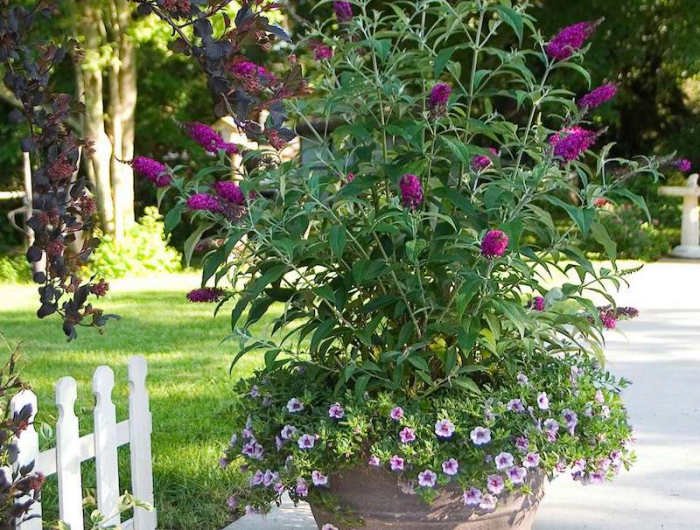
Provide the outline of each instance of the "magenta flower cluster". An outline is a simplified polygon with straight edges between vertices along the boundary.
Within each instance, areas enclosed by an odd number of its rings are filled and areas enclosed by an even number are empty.
[[[213,129],[209,126],[198,122],[193,122],[183,126],[188,135],[208,152],[214,154],[221,150],[229,154],[234,154],[238,153],[238,149],[235,144],[224,141],[220,135]]]
[[[146,178],[158,187],[164,187],[170,184],[172,178],[165,165],[153,159],[142,156],[136,156],[131,162],[131,166],[136,173]]]
[[[452,89],[447,83],[438,83],[432,89],[428,99],[428,106],[433,113],[437,115],[444,115],[446,108]]]
[[[568,128],[564,129],[560,132],[551,136],[549,142],[553,150],[552,152],[554,157],[559,159],[563,162],[570,162],[576,160],[587,150],[594,145],[597,140],[597,133],[578,126]]]
[[[190,291],[186,296],[190,302],[201,303],[209,303],[216,302],[222,299],[225,294],[223,290],[216,288],[205,287],[207,288],[200,288]]]
[[[245,197],[239,186],[235,182],[229,181],[221,181],[215,183],[212,188],[219,197],[235,205],[241,206],[245,204]]]
[[[612,99],[616,96],[618,89],[617,85],[614,83],[608,83],[601,86],[590,92],[581,98],[578,102],[578,107],[581,109],[593,109]]]
[[[486,155],[477,155],[472,158],[471,163],[471,168],[476,172],[482,171],[486,169],[492,165],[492,161],[490,157]],[[497,156],[499,152],[494,148],[488,148],[492,155]]]
[[[680,159],[672,161],[672,166],[676,169],[682,172],[687,173],[692,170],[692,163],[687,159]]]
[[[399,183],[401,194],[402,204],[406,207],[413,210],[417,209],[421,204],[423,200],[423,190],[419,178],[413,174],[407,174],[403,176]]]
[[[346,22],[352,19],[353,15],[352,6],[350,2],[344,1],[337,1],[337,0],[333,2],[333,8],[336,16],[339,21]]]
[[[482,255],[490,259],[503,256],[507,248],[509,241],[507,236],[502,230],[490,230],[484,236],[481,243],[481,247]]]
[[[582,47],[598,26],[598,22],[581,22],[563,29],[549,42],[546,48],[546,52],[549,57],[557,61],[566,60]]]
[[[217,198],[207,193],[198,193],[189,197],[186,202],[186,205],[189,210],[198,211],[208,211],[216,213],[222,211],[222,206]]]

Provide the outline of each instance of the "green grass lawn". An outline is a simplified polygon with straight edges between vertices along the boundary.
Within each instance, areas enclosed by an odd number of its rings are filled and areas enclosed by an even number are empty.
[[[114,395],[119,422],[127,417],[127,393],[126,370],[128,357],[137,354],[145,354],[149,367],[148,385],[153,416],[153,461],[156,505],[159,516],[159,529],[218,530],[231,521],[225,505],[229,489],[238,478],[234,473],[220,471],[218,460],[233,431],[229,417],[229,397],[232,384],[237,378],[250,374],[258,359],[242,359],[231,378],[227,371],[238,345],[233,341],[221,342],[229,333],[228,311],[213,319],[213,305],[187,303],[183,294],[198,285],[198,276],[182,274],[163,278],[116,281],[102,307],[121,316],[119,322],[110,322],[102,336],[92,329],[81,329],[77,340],[67,344],[58,318],[36,319],[37,301],[35,287],[0,284],[0,333],[13,345],[21,344],[26,365],[22,373],[39,397],[40,414],[37,421],[55,425],[56,410],[53,403],[54,384],[60,377],[71,376],[78,380],[79,394],[77,409],[83,433],[92,432],[92,410],[91,378],[96,366],[107,364],[115,370],[117,384]],[[57,518],[55,485],[50,482],[44,496],[46,519]],[[120,454],[121,491],[130,489],[127,449],[122,447]],[[95,487],[89,466],[85,466],[83,488]],[[51,445],[52,439],[43,440],[43,448]],[[263,320],[257,325],[262,328],[269,320]]]

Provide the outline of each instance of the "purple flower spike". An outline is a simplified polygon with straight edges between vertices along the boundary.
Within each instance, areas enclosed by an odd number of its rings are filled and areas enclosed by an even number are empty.
[[[227,181],[220,182],[216,182],[213,186],[213,189],[219,197],[227,201],[240,206],[245,205],[245,198],[239,186],[235,182]]]
[[[475,172],[479,172],[484,170],[488,168],[492,165],[492,161],[490,157],[485,155],[477,155],[472,158],[471,163],[471,167]],[[489,148],[489,150],[494,156],[498,156],[498,151],[494,148]]]
[[[692,163],[687,159],[679,159],[672,162],[672,166],[676,169],[684,173],[689,173],[692,169]]]
[[[353,15],[352,6],[350,2],[342,1],[334,1],[333,6],[335,14],[339,21],[346,22],[352,19]]]
[[[199,288],[191,291],[186,295],[188,300],[195,303],[211,303],[216,302],[222,299],[225,293],[220,289],[214,288]]]
[[[599,21],[587,22],[582,22],[562,29],[548,44],[546,48],[546,52],[549,57],[557,61],[566,60],[582,47],[595,30],[599,24]]]
[[[535,297],[534,297],[531,303],[531,308],[539,312],[544,311],[545,307],[545,298],[541,296],[537,296]]]
[[[436,115],[441,116],[445,114],[447,105],[452,89],[447,83],[439,83],[432,88],[428,101],[428,105],[431,111]]]
[[[501,257],[505,252],[509,241],[507,236],[502,230],[489,230],[484,237],[481,243],[482,253],[485,257],[490,258]]]
[[[216,154],[219,150],[223,150],[229,154],[233,154],[238,153],[238,147],[234,144],[225,142],[219,134],[214,129],[207,125],[197,122],[185,124],[184,128],[188,135],[200,145],[209,153]],[[238,63],[238,65],[252,64],[252,63]],[[258,68],[253,63],[253,68]]]
[[[608,83],[599,87],[587,94],[579,100],[578,105],[579,109],[593,109],[612,99],[616,96],[618,89],[617,85],[614,83]]]
[[[415,174],[406,174],[401,180],[399,184],[401,193],[402,202],[404,206],[412,210],[417,209],[421,204],[423,200],[423,192],[420,180]]]
[[[596,133],[581,127],[576,126],[564,129],[560,132],[551,136],[549,142],[552,147],[554,157],[560,159],[563,163],[573,161],[579,158],[582,154],[596,143],[597,137]]]
[[[147,157],[139,156],[131,160],[131,165],[135,173],[142,175],[158,187],[164,187],[170,184],[172,178],[165,165],[153,159]]]
[[[200,210],[214,212],[220,212],[222,208],[218,200],[214,196],[204,193],[198,193],[191,196],[187,199],[186,205],[189,210]]]

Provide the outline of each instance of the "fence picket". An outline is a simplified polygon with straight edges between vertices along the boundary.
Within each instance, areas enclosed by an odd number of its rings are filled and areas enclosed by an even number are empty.
[[[94,437],[96,461],[97,487],[97,502],[99,511],[106,517],[105,526],[115,526],[120,524],[120,517],[118,512],[119,494],[119,482],[117,449],[116,408],[112,401],[112,393],[115,383],[114,372],[107,366],[99,366],[95,372],[93,378],[93,393],[96,399],[96,405],[94,411]]]
[[[128,367],[129,393],[130,456],[131,454],[132,493],[136,499],[154,505],[151,451],[151,442],[152,420],[149,405],[149,399],[146,387],[147,363],[143,356],[135,356],[130,359]],[[149,511],[137,507],[134,511],[134,530],[155,530],[157,522],[156,510]]]
[[[31,406],[30,424],[22,433],[17,440],[17,445],[19,452],[17,464],[19,468],[37,460],[39,453],[39,439],[38,434],[33,424],[38,408],[36,395],[31,390],[23,390],[14,397],[10,406],[10,413],[14,414],[19,412],[27,405]],[[41,514],[42,515],[41,503],[35,502],[26,517],[33,517],[25,521],[18,526],[18,530],[42,530]]]
[[[56,428],[56,450],[59,494],[59,517],[72,528],[83,529],[82,486],[80,467],[81,461],[79,451],[80,447],[79,424],[74,408],[77,397],[77,388],[76,381],[71,377],[64,377],[59,380],[56,386],[56,404],[59,412],[59,416]]]

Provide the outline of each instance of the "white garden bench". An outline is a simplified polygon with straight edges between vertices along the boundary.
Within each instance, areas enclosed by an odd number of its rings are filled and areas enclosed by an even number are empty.
[[[157,512],[136,507],[132,519],[121,523],[118,508],[120,493],[118,477],[117,447],[129,444],[130,450],[131,478],[132,482],[130,491],[137,500],[153,505],[153,486],[151,452],[151,438],[152,423],[146,386],[147,364],[143,356],[131,357],[128,364],[129,400],[129,418],[117,424],[115,406],[112,401],[112,393],[115,383],[114,373],[109,366],[101,366],[95,371],[92,382],[92,390],[96,400],[94,412],[94,433],[80,437],[79,424],[74,408],[77,397],[77,383],[72,377],[63,377],[56,385],[55,400],[59,413],[56,429],[56,447],[39,453],[39,436],[32,423],[38,409],[37,396],[26,389],[12,399],[11,412],[18,411],[28,404],[33,408],[30,424],[18,440],[20,466],[36,461],[34,469],[47,476],[57,474],[58,483],[59,517],[73,529],[83,530],[83,494],[81,476],[81,463],[95,457],[97,485],[97,509],[107,517],[106,525],[120,525],[125,530],[156,530]],[[22,523],[17,530],[42,530],[41,503],[35,503],[30,513],[34,518]]]

